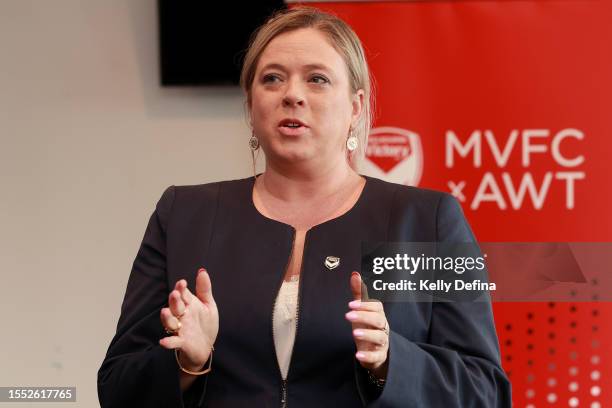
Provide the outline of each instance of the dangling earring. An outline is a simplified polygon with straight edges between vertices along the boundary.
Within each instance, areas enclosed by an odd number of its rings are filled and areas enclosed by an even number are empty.
[[[250,139],[249,140],[249,146],[252,151],[255,151],[259,149],[259,141],[257,137],[255,135],[253,131]]]
[[[358,138],[353,135],[353,131],[351,128],[349,135],[349,136],[346,141],[346,146],[349,152],[354,152],[357,148],[359,144]]]
[[[252,131],[252,135],[250,139],[249,140],[249,145],[252,157],[253,172],[254,178],[255,180],[256,178],[256,160],[255,153],[259,148],[259,141],[257,137],[255,136],[254,131]]]

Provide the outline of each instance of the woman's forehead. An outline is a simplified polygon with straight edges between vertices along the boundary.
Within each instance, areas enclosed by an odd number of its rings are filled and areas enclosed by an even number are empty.
[[[319,30],[311,28],[295,30],[281,34],[271,40],[262,53],[258,63],[258,71],[270,67],[278,69],[283,68],[290,69],[294,68],[307,69],[326,69],[332,72],[343,70],[346,68],[342,57],[331,44],[327,36]]]

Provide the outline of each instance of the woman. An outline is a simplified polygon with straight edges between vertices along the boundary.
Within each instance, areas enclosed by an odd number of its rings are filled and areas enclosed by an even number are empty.
[[[360,248],[361,241],[473,241],[473,237],[456,201],[447,194],[401,186],[358,175],[353,168],[357,151],[363,148],[370,125],[370,82],[362,46],[353,31],[340,19],[308,7],[278,13],[259,29],[246,54],[241,81],[246,97],[253,134],[249,143],[253,150],[262,149],[266,156],[266,170],[256,178],[193,186],[169,187],[161,197],[150,220],[131,273],[117,331],[98,375],[99,398],[102,406],[165,406],[256,407],[371,406],[423,407],[510,406],[509,384],[500,366],[497,342],[489,303],[388,303],[361,301]]]

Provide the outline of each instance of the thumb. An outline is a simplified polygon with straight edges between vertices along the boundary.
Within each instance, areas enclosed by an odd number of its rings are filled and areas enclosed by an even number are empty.
[[[350,284],[351,290],[354,300],[362,300],[362,288],[361,277],[359,273],[355,271],[353,271],[350,278]]]
[[[196,280],[196,295],[202,303],[214,303],[214,300],[212,292],[212,286],[209,274],[204,268],[200,268],[197,275]]]

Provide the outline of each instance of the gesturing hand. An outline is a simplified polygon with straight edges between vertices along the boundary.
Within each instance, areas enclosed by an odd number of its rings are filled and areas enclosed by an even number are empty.
[[[352,323],[353,335],[357,349],[356,357],[364,368],[368,369],[378,378],[386,378],[389,341],[389,328],[382,303],[374,300],[370,301],[361,301],[362,292],[361,287],[362,283],[360,273],[353,272],[350,279],[350,285],[354,300],[349,303],[350,310],[346,315],[346,319]]]
[[[183,279],[176,282],[174,290],[169,294],[168,307],[162,308],[161,313],[161,322],[167,333],[172,335],[160,339],[159,344],[168,349],[180,349],[181,364],[184,368],[195,371],[200,370],[208,359],[217,336],[219,327],[219,317],[217,307],[213,297],[210,278],[206,270],[202,268],[198,271],[196,279],[196,295],[192,294],[187,287],[187,282]]]

